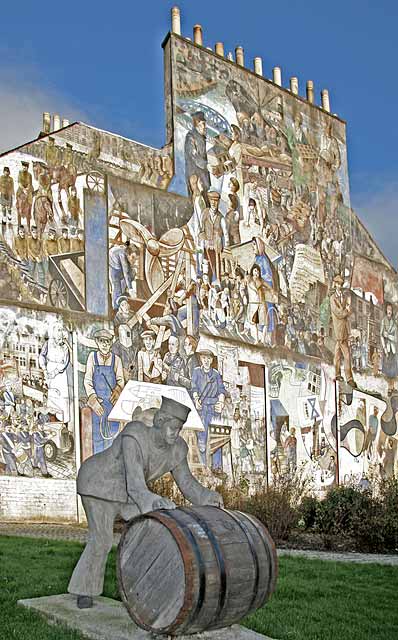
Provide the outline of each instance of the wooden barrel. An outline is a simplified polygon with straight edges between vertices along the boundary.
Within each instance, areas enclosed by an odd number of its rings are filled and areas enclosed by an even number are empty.
[[[118,584],[123,601],[131,617],[138,626],[158,634],[178,635],[187,634],[229,626],[241,620],[244,616],[262,606],[274,590],[277,574],[277,560],[275,546],[266,528],[255,517],[239,512],[206,506],[155,511],[138,517],[129,522],[122,536],[118,550]]]

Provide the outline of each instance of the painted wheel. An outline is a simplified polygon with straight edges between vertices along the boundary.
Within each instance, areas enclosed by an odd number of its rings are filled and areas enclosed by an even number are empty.
[[[86,175],[86,184],[88,189],[93,192],[101,193],[105,193],[105,182],[104,175],[96,171],[92,171]]]
[[[66,286],[62,280],[57,278],[50,281],[49,292],[50,301],[53,306],[63,308],[67,308],[68,304],[68,291]]]
[[[43,449],[45,458],[49,462],[51,462],[55,460],[57,456],[57,448],[54,442],[53,441],[49,441],[44,444],[44,445]]]

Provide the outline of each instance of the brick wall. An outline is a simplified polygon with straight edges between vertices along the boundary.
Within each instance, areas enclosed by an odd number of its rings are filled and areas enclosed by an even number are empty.
[[[77,522],[76,484],[75,480],[28,478],[0,477],[0,520],[7,521],[67,522]]]

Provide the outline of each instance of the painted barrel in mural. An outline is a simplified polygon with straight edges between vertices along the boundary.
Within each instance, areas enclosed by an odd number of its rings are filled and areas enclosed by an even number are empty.
[[[138,626],[158,634],[178,635],[195,633],[229,626],[241,620],[244,616],[262,606],[274,590],[277,574],[277,559],[275,545],[267,530],[255,517],[239,512],[205,506],[155,511],[134,519],[127,525],[119,545],[118,554],[118,580],[121,596],[131,617]]]

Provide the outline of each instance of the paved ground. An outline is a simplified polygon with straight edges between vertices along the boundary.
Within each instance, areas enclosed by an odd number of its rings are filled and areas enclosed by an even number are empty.
[[[56,524],[20,523],[8,523],[0,522],[0,535],[9,536],[17,536],[63,540],[75,541],[85,543],[87,535],[87,530],[84,526]],[[278,549],[278,555],[286,555],[304,557],[304,558],[346,562],[363,563],[374,563],[394,566],[398,566],[398,555],[380,554],[371,554],[348,552],[350,553],[338,553],[323,551],[302,550],[294,549]],[[114,544],[117,545],[121,535],[115,532],[114,537]]]

